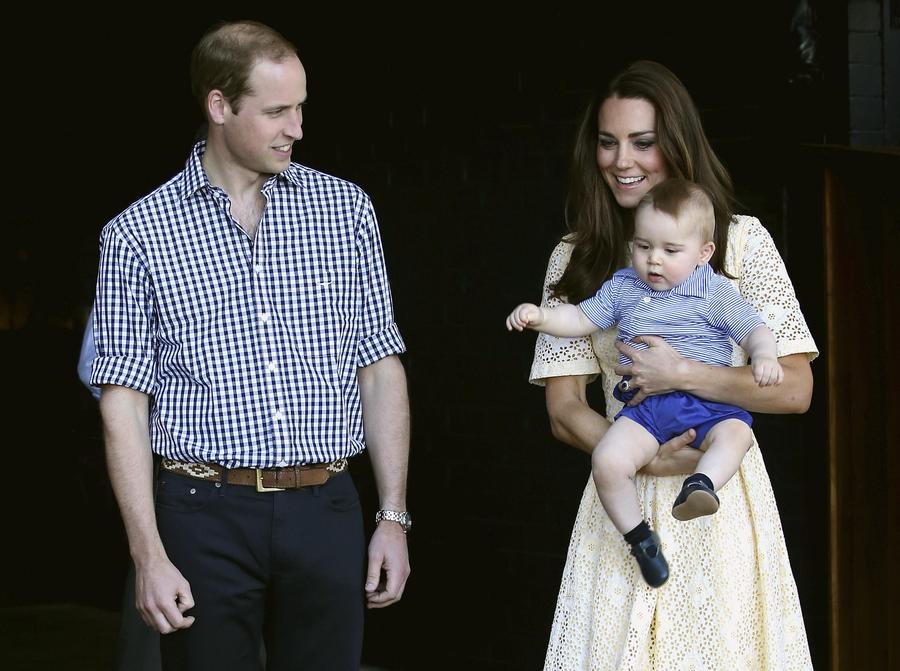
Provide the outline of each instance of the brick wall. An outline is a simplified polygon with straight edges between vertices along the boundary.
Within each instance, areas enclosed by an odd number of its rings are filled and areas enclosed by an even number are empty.
[[[898,11],[894,0],[851,0],[848,4],[848,74],[850,129],[850,144],[856,146],[900,145],[900,22],[897,18]]]

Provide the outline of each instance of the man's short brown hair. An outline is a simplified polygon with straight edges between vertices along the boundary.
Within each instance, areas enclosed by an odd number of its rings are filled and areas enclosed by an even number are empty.
[[[210,91],[217,89],[221,92],[235,113],[239,111],[241,97],[253,93],[248,81],[251,71],[257,61],[266,60],[281,62],[296,54],[295,46],[274,29],[255,21],[243,20],[215,24],[206,32],[194,48],[191,59],[191,81],[192,91],[205,113],[207,97]]]

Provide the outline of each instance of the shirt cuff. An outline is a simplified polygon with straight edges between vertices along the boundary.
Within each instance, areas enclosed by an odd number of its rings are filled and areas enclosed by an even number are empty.
[[[109,357],[98,357],[93,360],[92,371],[90,379],[91,385],[98,386],[108,384],[121,386],[130,388],[148,395],[152,395],[154,388],[154,361],[150,359],[137,359],[119,356],[111,356]]]
[[[396,323],[392,323],[386,329],[363,338],[359,343],[357,367],[365,367],[385,357],[406,352],[406,347]]]

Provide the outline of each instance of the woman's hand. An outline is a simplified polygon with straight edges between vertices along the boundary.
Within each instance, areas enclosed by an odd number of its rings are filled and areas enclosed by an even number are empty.
[[[648,396],[665,393],[683,388],[683,380],[687,378],[690,361],[681,356],[661,337],[648,335],[634,337],[633,341],[648,344],[648,349],[637,349],[618,340],[614,343],[618,350],[632,360],[632,365],[618,365],[614,371],[620,375],[631,375],[630,388],[638,388],[638,392],[627,405],[636,406]]]
[[[689,429],[688,431],[660,445],[658,452],[649,463],[642,468],[639,472],[645,475],[660,476],[680,475],[693,473],[703,453],[701,450],[689,446],[696,436],[694,429]]]

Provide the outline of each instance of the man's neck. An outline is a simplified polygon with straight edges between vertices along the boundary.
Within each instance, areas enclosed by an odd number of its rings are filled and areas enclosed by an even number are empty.
[[[265,206],[265,200],[260,189],[270,175],[253,172],[237,166],[208,145],[206,151],[201,159],[201,163],[211,185],[222,189],[230,199],[230,215],[253,240]]]
[[[259,197],[262,186],[271,175],[254,172],[238,166],[214,146],[208,144],[206,150],[201,159],[202,166],[211,185],[221,188],[233,202],[245,202],[254,200]]]

